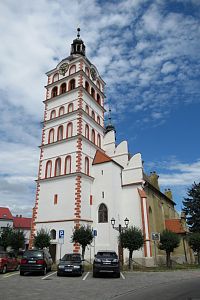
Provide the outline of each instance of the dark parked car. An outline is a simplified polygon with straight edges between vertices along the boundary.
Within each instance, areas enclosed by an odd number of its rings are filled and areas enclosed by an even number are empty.
[[[29,250],[25,251],[21,260],[20,269],[20,275],[24,275],[27,272],[40,272],[44,274],[42,275],[46,275],[47,271],[50,271],[53,263],[51,256],[48,250],[47,249],[37,250],[33,249],[35,250]]]
[[[84,272],[83,261],[81,254],[75,253],[68,253],[70,254],[65,254],[61,260],[60,261],[57,267],[57,276],[65,275],[67,274],[80,275]]]
[[[15,270],[17,270],[19,265],[18,259],[16,257],[14,253],[7,252],[1,251],[0,254],[0,272],[4,274],[8,271]]]
[[[114,275],[115,277],[119,278],[120,276],[120,266],[118,257],[115,251],[110,251],[104,250],[106,251],[98,251],[96,255],[95,256],[93,264],[93,277],[97,277],[100,273],[110,273]]]

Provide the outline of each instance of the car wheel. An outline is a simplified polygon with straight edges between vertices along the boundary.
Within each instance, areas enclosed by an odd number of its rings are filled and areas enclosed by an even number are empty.
[[[97,272],[93,272],[93,277],[96,278],[97,276]]]
[[[43,275],[46,275],[47,273],[47,269],[45,265],[43,272]]]
[[[57,272],[57,276],[61,276],[61,274]]]
[[[120,278],[120,272],[114,274],[116,278]]]
[[[24,271],[20,271],[20,276],[24,276]]]
[[[4,265],[2,271],[2,272],[4,275],[7,271],[7,267],[8,266]]]

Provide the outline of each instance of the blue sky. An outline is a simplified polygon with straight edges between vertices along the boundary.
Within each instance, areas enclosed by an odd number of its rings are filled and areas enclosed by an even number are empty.
[[[46,72],[56,66],[58,62],[69,55],[71,42],[76,36],[76,27],[81,26],[81,36],[85,43],[87,56],[97,67],[106,84],[106,107],[111,106],[113,122],[117,131],[117,142],[128,140],[130,153],[141,152],[144,163],[145,172],[157,171],[162,192],[165,188],[171,188],[179,212],[182,200],[192,183],[200,181],[200,141],[199,137],[200,119],[200,0],[127,0],[111,1],[83,0],[79,1],[49,0],[21,1],[8,0],[0,2],[0,32],[1,36],[0,59],[0,107],[1,111],[0,144],[0,206],[9,206],[13,214],[30,215],[35,199],[35,180],[37,176],[39,155],[38,146],[41,142],[41,123],[43,116],[43,101],[45,96]]]

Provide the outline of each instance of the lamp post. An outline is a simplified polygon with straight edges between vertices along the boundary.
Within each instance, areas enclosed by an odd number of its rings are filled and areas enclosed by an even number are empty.
[[[113,228],[114,229],[118,231],[119,233],[119,242],[118,247],[119,259],[122,266],[123,264],[123,254],[121,244],[121,234],[123,231],[124,230],[128,228],[129,221],[130,220],[126,217],[124,221],[125,225],[126,226],[122,226],[120,223],[118,226],[115,226],[115,220],[113,217],[111,220],[111,224]]]

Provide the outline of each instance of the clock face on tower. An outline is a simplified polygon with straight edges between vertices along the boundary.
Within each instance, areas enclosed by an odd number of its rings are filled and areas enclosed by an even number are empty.
[[[68,63],[64,63],[60,66],[59,71],[59,73],[64,76],[67,71],[69,67],[69,64]]]
[[[91,67],[90,71],[92,79],[95,80],[96,80],[97,74],[95,69],[93,68],[95,67]]]

